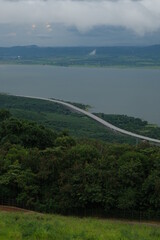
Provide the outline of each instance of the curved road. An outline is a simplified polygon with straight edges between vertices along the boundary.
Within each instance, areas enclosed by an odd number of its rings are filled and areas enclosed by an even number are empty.
[[[137,139],[148,141],[154,144],[158,145],[160,144],[160,140],[152,138],[137,134],[130,132],[126,130],[124,130],[115,126],[104,120],[98,117],[91,113],[77,107],[69,103],[68,103],[58,100],[51,99],[39,97],[30,96],[16,95],[12,95],[10,96],[22,97],[26,98],[37,99],[41,100],[48,101],[66,106],[66,107],[81,113],[89,117],[98,122],[104,126],[116,132],[124,134],[129,136],[134,137]]]

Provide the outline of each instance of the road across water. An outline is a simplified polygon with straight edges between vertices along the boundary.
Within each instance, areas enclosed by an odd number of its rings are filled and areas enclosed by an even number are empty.
[[[54,99],[50,99],[41,97],[29,96],[18,95],[14,95],[12,96],[28,98],[33,99],[37,99],[51,102],[59,104],[64,106],[68,108],[83,114],[94,120],[102,125],[107,128],[119,133],[133,137],[137,139],[144,140],[156,145],[160,145],[160,140],[148,137],[141,135],[125,130],[124,130],[113,125],[106,121],[91,113],[84,110],[69,103]]]

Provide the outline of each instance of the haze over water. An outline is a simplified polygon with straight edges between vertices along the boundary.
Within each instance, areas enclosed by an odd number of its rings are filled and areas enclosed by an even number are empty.
[[[46,66],[0,65],[0,92],[5,92],[13,94],[16,94],[45,97],[51,97],[68,101],[78,102],[91,105],[93,107],[92,112],[103,112],[107,114],[126,114],[130,116],[139,117],[152,123],[156,123],[160,125],[160,112],[159,108],[160,98],[160,70],[148,69],[130,69],[92,68],[58,67]]]

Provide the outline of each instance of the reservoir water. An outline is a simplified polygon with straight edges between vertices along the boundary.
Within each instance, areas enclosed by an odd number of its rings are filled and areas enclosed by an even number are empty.
[[[125,114],[130,116],[139,117],[152,123],[160,124],[160,70],[152,69],[123,69],[101,68],[83,68],[69,67],[37,66],[33,65],[29,66],[23,65],[0,65],[0,92],[5,92],[13,94],[18,94],[45,97],[51,97],[63,100],[84,103],[92,106],[92,112],[102,112],[110,114]]]

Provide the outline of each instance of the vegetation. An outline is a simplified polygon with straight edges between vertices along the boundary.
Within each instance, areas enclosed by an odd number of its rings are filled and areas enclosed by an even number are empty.
[[[33,239],[42,240],[63,240],[114,240],[139,240],[143,239],[148,240],[159,240],[160,236],[160,229],[155,226],[150,226],[134,224],[135,225],[119,222],[107,221],[95,219],[88,218],[82,219],[67,217],[63,217],[54,215],[30,214],[18,213],[0,213],[0,240],[9,240],[13,239],[20,240],[24,239],[29,240]]]
[[[134,144],[137,142],[133,138],[125,136],[126,135],[117,134],[105,128],[98,123],[94,121],[83,115],[74,112],[60,105],[45,101],[33,99],[22,98],[1,94],[0,95],[0,108],[4,108],[10,110],[13,116],[20,119],[24,119],[31,120],[43,125],[48,128],[58,131],[68,130],[71,136],[78,138],[88,138],[97,139],[110,142],[119,143],[129,143]],[[160,128],[155,125],[148,124],[147,122],[140,119],[126,116],[122,115],[110,115],[100,113],[102,114],[98,114],[100,117],[115,125],[127,130],[139,133],[140,134],[156,138],[160,138]],[[75,105],[85,109],[89,107],[81,104]]]
[[[73,66],[106,67],[155,67],[159,68],[160,64],[160,57],[159,55],[160,45],[154,45],[156,46],[140,47],[95,47],[97,48],[89,47],[63,47],[59,48],[53,47],[44,47],[30,46],[22,47],[24,46],[6,48],[0,47],[0,64],[38,64],[60,66]],[[89,54],[96,48],[96,55],[92,56]]]
[[[138,118],[131,117],[124,115],[117,115],[98,113],[100,114],[96,114],[96,115],[105,120],[120,128],[136,133],[146,136],[149,136],[153,138],[160,138],[160,127],[156,126],[158,125],[150,124],[146,121],[144,121]]]
[[[132,218],[159,219],[160,215],[160,151],[159,147],[152,147],[147,144],[143,143],[137,146],[104,143],[96,140],[77,140],[70,136],[65,132],[56,133],[40,125],[23,120],[13,118],[7,110],[0,110],[0,201],[15,204],[43,212],[53,212],[67,214],[83,215],[116,216]]]

